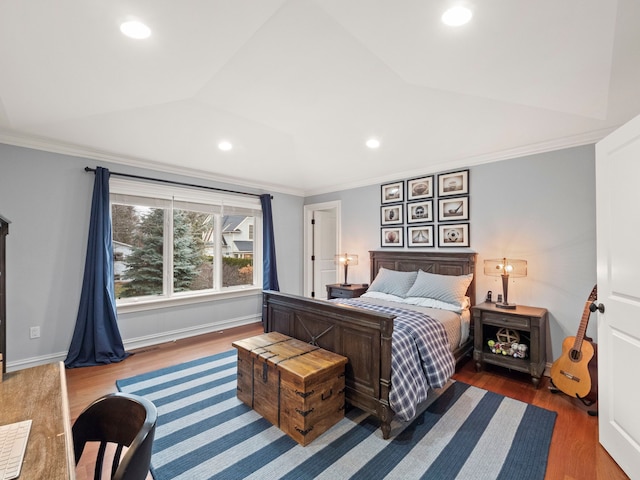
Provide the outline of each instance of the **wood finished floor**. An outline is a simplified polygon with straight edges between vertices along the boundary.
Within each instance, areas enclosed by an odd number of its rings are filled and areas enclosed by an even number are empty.
[[[561,394],[552,394],[548,388],[548,378],[543,379],[539,389],[534,388],[526,375],[491,366],[486,371],[476,372],[472,361],[467,361],[453,377],[457,380],[554,411],[558,413],[550,450],[546,480],[624,480],[628,478],[598,442],[598,419],[587,414],[589,409],[576,400]],[[135,355],[117,364],[66,370],[72,423],[86,406],[95,399],[105,394],[117,391],[114,381],[231,349],[232,341],[262,333],[261,324],[251,325],[177,341],[135,351]],[[93,478],[93,465],[89,458],[95,451],[88,450],[84,455],[76,470],[77,480],[88,480]]]

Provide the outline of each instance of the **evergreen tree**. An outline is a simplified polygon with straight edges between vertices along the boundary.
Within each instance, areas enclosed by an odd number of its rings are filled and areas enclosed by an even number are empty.
[[[150,210],[147,214],[142,216],[138,229],[136,229],[133,241],[134,248],[131,254],[127,256],[124,262],[127,268],[124,278],[129,281],[124,284],[121,293],[123,297],[158,295],[163,293],[163,245],[164,209],[156,208]]]
[[[133,245],[135,232],[139,221],[139,219],[134,206],[114,204],[112,210],[112,230],[113,240],[128,245]]]
[[[191,290],[192,283],[199,275],[201,266],[204,260],[204,244],[200,231],[202,229],[200,218],[207,215],[179,210],[174,210],[174,225],[173,229],[174,237],[174,266],[173,270],[174,280],[174,291],[177,292]]]
[[[195,291],[213,288],[213,257],[206,254],[206,240],[210,238],[213,230],[214,218],[212,214],[184,210],[183,212],[186,222],[189,223],[193,240],[193,248],[197,249],[199,257],[197,268],[197,275],[192,281],[190,285],[190,290]]]
[[[132,252],[124,261],[127,267],[125,278],[127,282],[123,285],[121,296],[125,297],[159,295],[163,293],[163,271],[164,209],[152,209],[142,217],[132,241],[133,248]],[[175,292],[192,290],[194,281],[200,274],[205,257],[204,252],[204,242],[202,236],[202,218],[204,214],[193,215],[193,212],[187,212],[180,210],[174,210],[174,218],[173,233],[174,237],[173,254],[173,275]]]

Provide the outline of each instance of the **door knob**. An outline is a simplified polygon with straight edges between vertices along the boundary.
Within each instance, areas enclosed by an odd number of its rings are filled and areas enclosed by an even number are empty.
[[[605,307],[602,303],[598,304],[597,305],[594,301],[590,306],[589,308],[591,312],[595,312],[597,309],[600,313],[604,313],[605,311]]]

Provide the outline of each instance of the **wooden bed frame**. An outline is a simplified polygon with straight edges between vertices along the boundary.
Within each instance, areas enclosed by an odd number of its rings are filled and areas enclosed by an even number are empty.
[[[374,415],[380,420],[383,437],[388,439],[391,429],[390,425],[394,415],[389,403],[389,393],[391,385],[391,344],[394,316],[324,301],[271,291],[263,291],[263,319],[265,332],[276,331],[313,344],[349,358],[346,368],[346,402]],[[467,292],[471,300],[471,305],[475,305],[475,271],[476,253],[465,253],[394,251],[370,251],[370,277],[372,282],[380,267],[400,271],[416,271],[420,269],[426,272],[444,275],[461,275],[474,273],[474,277]],[[472,333],[467,342],[453,353],[457,361],[469,355],[473,347]]]

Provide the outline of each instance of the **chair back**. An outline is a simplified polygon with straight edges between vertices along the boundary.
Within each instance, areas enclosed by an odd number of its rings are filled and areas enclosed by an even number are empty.
[[[116,480],[144,480],[149,472],[153,441],[157,419],[157,410],[151,401],[139,396],[120,392],[107,395],[96,400],[79,415],[72,428],[76,465],[81,457],[87,442],[101,442],[96,461],[95,480],[100,480],[103,462],[107,444],[115,444],[116,448],[111,471],[111,479]],[[129,448],[121,459],[123,447]]]

